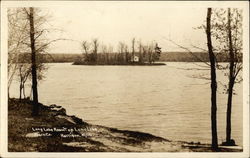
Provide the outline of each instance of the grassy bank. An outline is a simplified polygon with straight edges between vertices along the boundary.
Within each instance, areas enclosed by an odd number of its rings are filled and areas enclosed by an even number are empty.
[[[210,146],[207,144],[180,142],[175,142],[146,133],[134,131],[123,130],[90,124],[77,117],[67,115],[65,109],[60,106],[54,105],[46,106],[40,103],[40,115],[36,117],[31,117],[31,110],[32,108],[31,101],[27,100],[9,99],[8,110],[8,148],[9,152],[30,152],[34,151],[45,152],[157,152],[202,151],[211,151]],[[218,151],[242,151],[242,150],[222,148]]]

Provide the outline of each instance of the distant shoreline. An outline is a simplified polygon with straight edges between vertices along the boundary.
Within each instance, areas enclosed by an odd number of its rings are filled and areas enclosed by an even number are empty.
[[[162,52],[160,57],[158,61],[156,62],[209,62],[209,60],[208,53],[202,52],[194,52],[193,55],[187,52]],[[59,63],[72,62],[72,63],[82,58],[83,56],[83,54],[76,54],[67,53],[69,54],[63,53],[52,53],[50,54],[44,54],[44,58],[43,62],[46,63]],[[221,54],[217,56],[217,62],[229,62],[228,58],[228,54]],[[241,58],[239,62],[242,62],[242,58]]]
[[[73,62],[72,65],[82,65],[97,66],[162,66],[167,64],[163,63],[150,63],[152,64],[148,63],[130,63],[122,64],[124,63],[118,64],[119,63],[115,64],[109,64],[95,63],[91,63],[77,62]]]

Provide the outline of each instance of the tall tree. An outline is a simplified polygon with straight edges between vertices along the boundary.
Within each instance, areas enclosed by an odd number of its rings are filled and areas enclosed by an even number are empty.
[[[231,138],[231,121],[232,105],[233,89],[235,82],[237,76],[239,72],[242,68],[242,65],[236,64],[238,63],[237,54],[241,53],[240,50],[242,49],[242,45],[238,45],[237,43],[241,43],[240,34],[239,30],[241,30],[239,23],[241,22],[240,18],[240,16],[238,12],[234,12],[236,15],[235,24],[233,25],[234,31],[234,36],[232,35],[232,31],[233,31],[231,23],[232,19],[231,10],[232,9],[228,8],[228,24],[227,28],[228,36],[229,56],[229,75],[228,92],[227,111],[227,116],[226,135],[226,144],[229,145],[235,145],[234,139],[233,141]],[[233,41],[234,39],[234,43],[233,45]]]
[[[235,145],[235,141],[231,137],[231,123],[232,103],[234,91],[234,87],[235,83],[238,83],[242,81],[242,76],[238,74],[242,71],[242,46],[243,48],[242,35],[243,30],[242,27],[242,10],[238,8],[229,8],[227,9],[215,9],[214,11],[213,22],[212,27],[213,25],[213,34],[214,40],[217,44],[216,46],[217,56],[223,56],[229,63],[225,66],[217,63],[217,68],[228,71],[229,72],[224,74],[228,77],[228,83],[224,85],[226,89],[228,95],[227,104],[226,131],[226,142],[223,142],[223,145]]]
[[[48,28],[46,24],[49,18],[48,14],[46,13],[46,9],[42,10],[39,8],[35,8],[32,7],[28,8],[12,8],[8,9],[8,59],[9,57],[8,64],[8,91],[16,72],[19,72],[18,76],[18,80],[20,83],[20,95],[23,89],[23,96],[25,96],[25,82],[30,79],[32,80],[32,94],[33,104],[32,115],[36,117],[39,113],[38,94],[37,86],[38,80],[45,78],[44,73],[47,68],[44,62],[44,54],[46,54],[50,44],[59,40],[66,40],[64,39],[56,39],[48,40],[48,33],[54,28]],[[53,30],[58,31],[58,28]]]
[[[25,96],[25,92],[24,87],[27,80],[31,79],[31,69],[32,65],[31,60],[31,53],[30,30],[30,12],[29,8],[9,8],[8,11],[8,70],[8,97],[9,95],[9,90],[13,79],[17,77],[20,84],[20,90],[23,91],[23,95]],[[36,48],[36,59],[37,79],[40,80],[44,78],[44,73],[47,68],[46,64],[43,63],[44,61],[43,55],[48,47],[48,45],[57,40],[48,41],[46,32],[47,33],[50,29],[45,29],[43,25],[47,22],[48,16],[41,12],[40,8],[34,8],[33,12],[34,30],[34,40]]]
[[[211,76],[209,80],[211,80],[211,100],[215,104],[211,106],[211,116],[212,142],[213,146],[217,146],[217,142],[216,111],[217,107],[216,102],[216,91],[217,87],[216,80],[216,69],[222,70],[226,70],[230,71],[224,75],[228,76],[229,81],[227,85],[225,85],[228,95],[227,104],[227,116],[226,120],[227,124],[226,131],[226,142],[221,143],[224,145],[235,145],[234,139],[231,139],[231,123],[232,103],[234,88],[235,83],[238,83],[242,81],[242,76],[238,74],[241,72],[243,67],[242,60],[242,51],[243,47],[242,36],[243,32],[242,25],[242,10],[237,8],[233,8],[226,10],[221,8],[219,9],[213,9],[213,15],[212,10],[208,10],[209,15],[207,15],[207,26],[203,25],[196,28],[201,29],[206,28],[207,40],[207,45],[210,49],[209,59],[214,61],[216,67],[212,71],[211,67],[215,67],[194,54],[191,50],[185,47],[178,44],[171,40],[167,40],[187,51],[194,57],[208,66],[211,71]],[[223,66],[226,64],[220,64],[216,61],[219,57],[225,61],[229,61],[229,65]],[[203,51],[207,51],[207,50],[193,45],[194,48],[199,49]],[[214,42],[212,45],[212,41]]]
[[[36,54],[35,37],[34,19],[34,8],[32,7],[29,8],[29,13],[27,15],[29,20],[30,30],[30,43],[31,55],[31,59],[32,67],[31,65],[32,73],[31,71],[32,77],[32,83],[33,101],[33,107],[32,114],[33,116],[37,116],[39,112],[38,96],[37,85],[37,73],[36,58]]]
[[[206,30],[207,39],[208,55],[209,53],[210,67],[211,85],[211,121],[212,139],[212,149],[215,149],[215,151],[218,147],[217,128],[217,103],[216,94],[217,89],[216,74],[216,63],[215,56],[213,51],[213,47],[211,37],[211,20],[212,10],[213,9],[209,8],[207,10]]]
[[[229,72],[229,82],[228,95],[227,112],[227,118],[226,135],[226,141],[229,142],[231,141],[231,116],[232,102],[232,98],[234,82],[234,73],[233,75],[234,67],[234,56],[232,40],[231,23],[231,12],[229,7],[228,9],[228,32],[229,50],[229,57],[230,61]]]

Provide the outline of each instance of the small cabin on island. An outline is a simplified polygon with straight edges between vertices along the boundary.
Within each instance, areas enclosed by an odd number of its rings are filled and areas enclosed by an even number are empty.
[[[139,57],[138,56],[134,56],[131,58],[131,62],[139,62]]]

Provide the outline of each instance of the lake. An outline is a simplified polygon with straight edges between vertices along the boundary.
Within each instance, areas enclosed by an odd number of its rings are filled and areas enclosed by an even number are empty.
[[[66,108],[68,114],[75,115],[90,123],[123,129],[146,132],[172,140],[191,141],[195,142],[210,143],[211,138],[210,121],[210,81],[196,76],[209,75],[210,70],[196,70],[202,68],[193,63],[177,62],[169,62],[164,66],[93,66],[71,65],[71,63],[56,63],[50,64],[44,80],[39,83],[39,101],[45,104],[54,104],[61,105]],[[236,144],[242,145],[243,112],[242,114],[243,104],[242,83],[234,85],[236,94],[233,98],[232,121],[232,138],[236,140]],[[225,140],[226,118],[226,110],[227,96],[224,92],[222,84],[227,84],[227,77],[223,75],[223,71],[219,71],[217,76],[219,81],[218,84],[218,135],[219,143]],[[10,97],[19,97],[18,84],[14,81],[10,92]],[[30,94],[30,89],[27,88],[27,94]],[[202,65],[201,62],[196,64]]]

